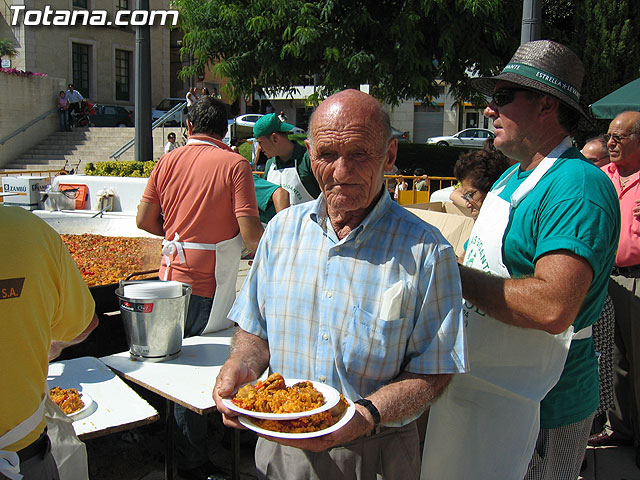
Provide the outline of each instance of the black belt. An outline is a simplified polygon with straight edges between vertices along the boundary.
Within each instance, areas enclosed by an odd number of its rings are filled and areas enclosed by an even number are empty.
[[[640,265],[633,265],[635,266],[619,267],[614,266],[612,271],[612,275],[619,275],[631,278],[640,278]]]
[[[50,448],[50,441],[47,432],[46,427],[44,431],[39,438],[29,445],[17,452],[21,463],[26,461],[32,458],[37,455],[39,455],[44,458],[44,457]]]

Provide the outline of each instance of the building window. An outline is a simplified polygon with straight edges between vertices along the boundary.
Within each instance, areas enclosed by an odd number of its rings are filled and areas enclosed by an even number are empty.
[[[116,96],[116,100],[129,101],[130,99],[130,68],[131,52],[122,50],[115,50],[115,74]]]
[[[72,61],[73,83],[76,89],[85,97],[89,97],[89,89],[90,81],[89,77],[90,67],[90,52],[91,46],[82,44],[72,43]]]
[[[129,0],[116,0],[116,10],[129,10]]]
[[[88,0],[73,0],[73,4],[72,2],[73,7],[74,7],[86,9],[88,8],[87,2],[88,4]]]

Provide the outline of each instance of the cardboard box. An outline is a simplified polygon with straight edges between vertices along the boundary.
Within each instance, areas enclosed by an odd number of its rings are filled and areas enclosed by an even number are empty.
[[[2,178],[2,189],[5,206],[19,206],[31,210],[42,209],[41,192],[45,191],[50,182],[49,177],[16,176],[14,177],[8,176]]]
[[[406,209],[426,222],[436,227],[453,247],[456,255],[460,257],[464,252],[464,244],[468,240],[474,224],[473,218],[469,216],[469,211],[465,211],[450,202],[433,202],[431,203],[404,205]]]

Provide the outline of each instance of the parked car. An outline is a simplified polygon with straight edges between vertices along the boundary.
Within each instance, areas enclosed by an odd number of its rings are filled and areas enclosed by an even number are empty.
[[[134,125],[133,114],[124,107],[117,105],[103,105],[97,104],[93,106],[95,113],[90,114],[89,120],[92,125],[106,127],[131,127]]]
[[[391,127],[392,133],[392,138],[397,138],[399,143],[400,142],[409,142],[409,132],[407,131],[404,132],[397,129],[393,127]]]
[[[440,136],[427,138],[426,144],[435,144],[441,146],[453,146],[477,148],[482,148],[484,143],[488,139],[496,138],[493,132],[487,129],[477,128],[469,128],[450,136]]]
[[[186,103],[185,98],[164,98],[152,111],[152,122],[154,122],[160,118],[174,107],[182,103]],[[185,124],[185,112],[183,110],[174,113],[170,118],[166,119],[165,124],[167,126],[176,126]]]

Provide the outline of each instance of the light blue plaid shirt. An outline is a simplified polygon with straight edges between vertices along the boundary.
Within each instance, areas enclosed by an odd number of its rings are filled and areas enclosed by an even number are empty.
[[[362,224],[340,241],[327,218],[324,197],[283,210],[269,224],[260,242],[252,268],[229,315],[245,331],[269,341],[271,371],[282,373],[285,378],[309,379],[327,383],[354,400],[372,393],[404,371],[420,374],[459,373],[467,370],[467,364],[462,316],[462,299],[459,273],[453,249],[437,230],[389,199],[389,195],[384,194]],[[397,318],[380,319],[384,294],[399,281],[404,288]]]

